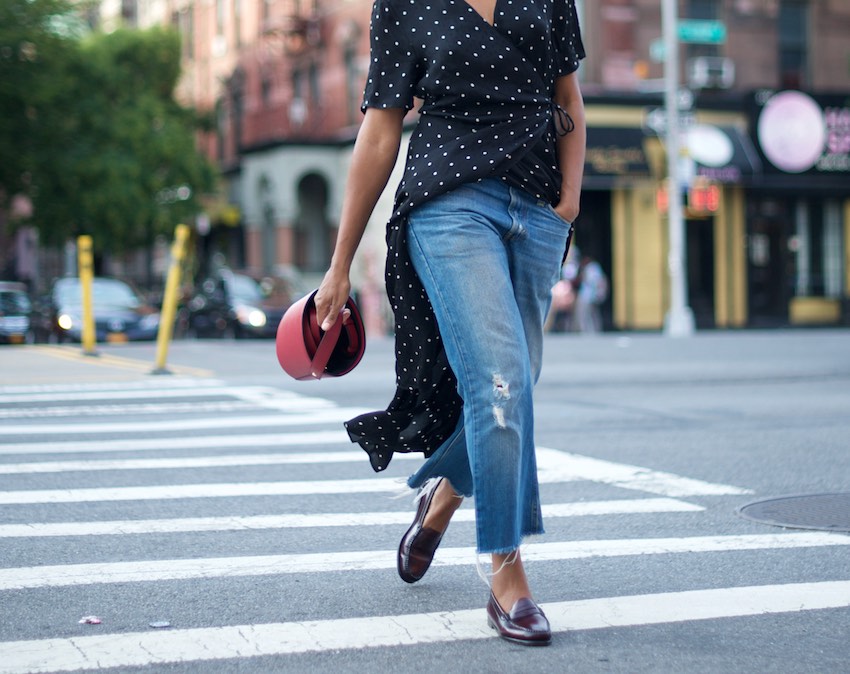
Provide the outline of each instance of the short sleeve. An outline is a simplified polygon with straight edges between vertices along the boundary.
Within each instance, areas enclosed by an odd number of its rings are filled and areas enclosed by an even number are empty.
[[[419,78],[419,59],[413,51],[407,38],[409,32],[398,18],[392,7],[393,0],[375,0],[370,25],[370,65],[361,109],[364,113],[368,107],[412,109],[414,93]]]
[[[553,15],[553,28],[555,55],[555,66],[556,76],[568,75],[578,69],[580,60],[586,57],[582,40],[578,18],[574,0],[555,0]]]

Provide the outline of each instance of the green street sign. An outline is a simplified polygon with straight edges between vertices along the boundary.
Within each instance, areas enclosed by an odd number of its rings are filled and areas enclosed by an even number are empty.
[[[719,44],[726,42],[726,27],[724,23],[720,21],[710,20],[698,20],[687,19],[678,21],[678,39],[682,42],[688,43],[711,44]]]

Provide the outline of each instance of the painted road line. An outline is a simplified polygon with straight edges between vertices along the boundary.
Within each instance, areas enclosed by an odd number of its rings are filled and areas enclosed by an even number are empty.
[[[355,480],[299,481],[160,485],[125,487],[10,491],[0,492],[0,505],[134,501],[169,500],[203,498],[221,498],[267,496],[292,496],[299,495],[372,493],[391,492],[400,493],[406,490],[403,480],[394,478],[372,478]]]
[[[102,441],[60,441],[48,443],[0,443],[0,455],[64,454],[69,453],[102,453],[144,451],[169,451],[187,449],[207,449],[275,447],[343,443],[350,447],[351,442],[346,432],[342,429],[336,430],[272,433],[256,435],[225,435],[130,439]]]
[[[396,569],[396,550],[376,550],[193,559],[175,559],[10,568],[0,569],[0,590],[16,590],[51,587],[65,587],[117,583],[192,580],[230,577],[381,570]],[[527,544],[521,551],[525,562],[557,561],[596,558],[655,555],[850,546],[850,537],[826,532],[771,534],[647,539],[593,540]],[[440,548],[433,562],[433,566],[455,566],[474,565],[476,558],[475,547]]]
[[[0,491],[0,504],[11,505],[32,504],[167,500],[198,498],[215,498],[245,496],[372,493],[387,491],[387,479],[346,480],[182,484],[68,489]],[[621,465],[603,461],[598,462],[593,472],[575,473],[558,469],[558,454],[563,454],[567,460],[585,458],[550,450],[541,456],[538,464],[540,468],[539,483],[546,484],[586,480],[615,485],[622,488],[666,494],[661,488],[672,482],[678,485],[682,482],[695,483],[686,494],[716,494],[720,485],[692,481],[670,474],[663,474],[656,480],[636,480],[632,483],[618,479]],[[231,436],[226,439],[234,446],[243,447],[256,446],[255,438],[278,447],[284,438],[291,441],[295,434],[239,437]],[[319,452],[293,455],[307,464],[326,462],[335,454]],[[160,449],[171,449],[193,445],[198,438],[169,438],[164,441]],[[335,455],[344,462],[356,462],[364,460],[362,454],[353,449]],[[222,446],[222,438],[212,438],[203,447]],[[347,438],[342,431],[330,431],[330,438]],[[403,489],[401,479],[391,479],[396,491]],[[209,457],[198,457],[198,461],[212,463],[216,459]],[[239,465],[239,458],[229,458],[230,465]],[[629,470],[653,472],[631,466],[624,466]],[[249,465],[261,465],[265,459],[259,458]],[[305,438],[312,438],[319,433],[298,435]],[[266,464],[276,463],[273,459],[267,459]],[[186,467],[194,459],[185,459]],[[160,459],[164,462],[180,460],[172,459]],[[296,461],[283,459],[284,464]],[[101,451],[116,451],[111,447]],[[548,470],[552,463],[557,469]],[[686,490],[678,489],[679,494]]]
[[[288,398],[296,397],[280,390],[267,387],[246,387],[207,386],[203,387],[174,387],[144,388],[96,389],[90,390],[1,394],[0,404],[27,404],[57,402],[98,400],[184,398],[207,397],[219,396],[234,398],[251,395],[253,399],[259,399],[261,390],[268,396],[275,395]]]
[[[2,674],[31,674],[35,672],[74,671],[184,663],[357,649],[382,648],[472,640],[497,639],[493,630],[488,628],[483,609],[459,611],[281,623],[253,624],[174,630],[166,632],[143,632],[9,642],[0,643],[3,658],[0,668]],[[836,609],[850,606],[850,581],[822,582],[752,586],[601,598],[542,604],[555,633],[622,628]]]
[[[539,481],[543,484],[588,480],[628,489],[675,497],[700,495],[747,494],[752,492],[740,488],[694,480],[669,473],[596,459],[546,448],[538,448]],[[278,434],[186,437],[175,438],[4,444],[0,448],[0,455],[21,454],[100,453],[138,451],[169,451],[181,449],[244,448],[296,446],[320,444],[344,444],[350,447],[350,441],[344,430]],[[0,492],[0,504],[6,498],[18,499],[16,503],[64,502],[51,499],[60,498],[60,494],[49,491],[27,492]],[[302,453],[294,456],[302,458],[304,463],[327,462],[333,457],[346,461],[358,462],[363,459],[362,454],[354,451],[335,453]],[[230,493],[216,494],[216,485],[208,485],[207,497],[232,495]],[[114,500],[123,500],[121,488],[103,492],[104,498],[112,494],[118,495]],[[174,488],[160,487],[143,488],[153,494]],[[81,495],[72,496],[77,490],[62,490],[63,494],[85,501]],[[419,457],[419,454],[405,455],[399,453],[398,458]]]
[[[334,452],[245,454],[193,457],[145,459],[110,460],[49,461],[12,464],[0,464],[0,474],[25,474],[71,472],[172,469],[183,469],[275,465],[364,462],[365,456],[359,447],[352,447],[346,451]],[[422,461],[422,456],[410,453],[397,455],[394,460],[415,460]]]
[[[118,367],[124,369],[149,373],[154,367],[155,363],[108,354],[100,353],[94,358],[75,347],[69,346],[60,346],[39,345],[24,347],[30,350],[37,350],[41,353],[67,360],[83,363],[109,367]],[[200,377],[211,376],[215,374],[210,370],[186,366],[170,365],[169,371],[182,375],[188,375]]]
[[[236,400],[232,401],[205,401],[158,403],[84,405],[76,406],[47,406],[0,409],[0,419],[36,419],[64,417],[118,416],[116,415],[133,416],[151,414],[192,414],[244,412],[250,410],[257,410],[258,406],[250,401]]]
[[[111,423],[99,422],[95,424],[90,422],[78,423],[11,425],[0,426],[0,435],[16,436],[21,435],[53,435],[70,436],[82,434],[90,435],[113,434],[129,434],[241,428],[304,425],[341,422],[365,412],[365,408],[339,407],[327,402],[321,404],[308,400],[296,400],[285,402],[289,414],[260,414],[249,416],[224,416],[201,418]]]
[[[220,387],[225,385],[224,381],[215,379],[203,378],[190,378],[177,376],[166,379],[150,379],[138,381],[118,382],[88,382],[60,384],[12,385],[0,386],[0,397],[7,394],[63,393],[85,391],[142,390],[164,388],[177,388]]]
[[[305,513],[276,515],[137,520],[14,524],[0,525],[0,538],[23,537],[27,538],[44,537],[106,535],[123,535],[223,531],[245,531],[269,529],[345,527],[356,526],[408,525],[411,519],[410,511],[397,512],[337,513],[309,514]],[[647,514],[703,511],[701,506],[669,498],[646,498],[551,504],[543,505],[545,519],[622,514]],[[453,515],[452,522],[473,522],[475,515],[471,508],[463,508]]]
[[[625,464],[617,463],[543,447],[537,447],[540,482],[557,482],[559,477],[566,481],[586,480],[603,483],[622,488],[636,490],[673,497],[680,497],[702,495],[739,495],[752,494],[752,490],[722,484],[710,483],[673,474]]]

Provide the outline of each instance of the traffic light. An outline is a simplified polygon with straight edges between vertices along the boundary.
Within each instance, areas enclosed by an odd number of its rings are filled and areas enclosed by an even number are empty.
[[[718,211],[720,204],[720,189],[718,185],[705,180],[697,179],[689,188],[687,194],[687,208],[690,214],[704,216],[713,214]]]

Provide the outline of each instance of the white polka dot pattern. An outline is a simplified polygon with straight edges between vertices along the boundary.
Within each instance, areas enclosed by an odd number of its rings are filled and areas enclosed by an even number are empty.
[[[552,97],[556,78],[574,71],[585,55],[573,0],[497,0],[492,26],[466,0],[375,0],[371,22],[371,62],[362,107],[411,109],[414,97],[422,99],[419,121],[411,136],[405,168],[388,229],[387,289],[395,315],[397,393],[387,410],[358,417],[346,423],[351,438],[366,450],[376,471],[385,469],[395,451],[433,453],[455,428],[462,406],[428,298],[408,258],[405,219],[416,206],[465,183],[495,176],[550,203],[558,202],[561,176],[558,166]]]

